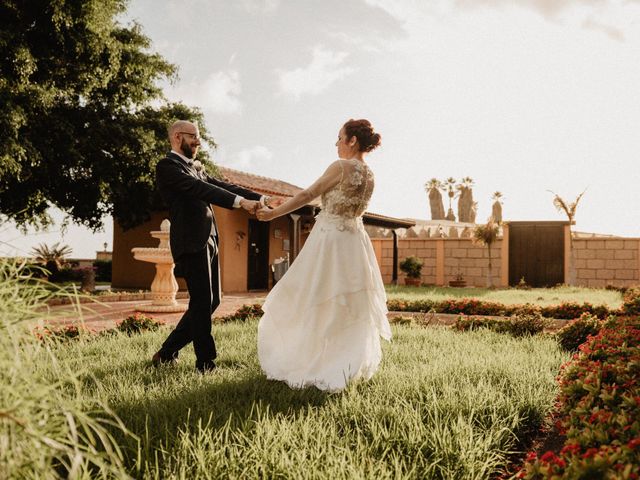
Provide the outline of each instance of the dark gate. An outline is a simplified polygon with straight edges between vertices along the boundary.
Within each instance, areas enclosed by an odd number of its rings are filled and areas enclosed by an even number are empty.
[[[248,277],[247,286],[248,290],[264,290],[268,289],[268,279],[269,265],[268,261],[269,243],[269,223],[251,219],[249,220],[248,235]]]
[[[557,285],[565,282],[564,273],[564,228],[567,222],[509,222],[509,285],[516,285],[523,277],[527,284],[533,287],[545,287]]]

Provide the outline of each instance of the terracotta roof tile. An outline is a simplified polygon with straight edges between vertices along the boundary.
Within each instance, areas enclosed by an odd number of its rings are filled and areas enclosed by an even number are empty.
[[[226,181],[249,189],[264,194],[291,197],[304,189],[280,180],[253,174],[218,165],[218,169]]]
[[[249,173],[218,165],[218,169],[225,180],[231,183],[235,184],[262,194],[286,197],[292,197],[304,189],[281,180],[270,178]],[[364,216],[365,222],[390,228],[406,228],[415,225],[415,221],[408,219],[399,219],[369,212],[365,212]],[[313,200],[309,205],[317,207],[321,206],[319,198]]]

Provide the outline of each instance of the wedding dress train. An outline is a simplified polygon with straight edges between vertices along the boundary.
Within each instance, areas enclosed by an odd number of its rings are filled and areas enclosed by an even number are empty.
[[[284,381],[294,389],[313,385],[322,390],[337,391],[345,388],[350,381],[361,378],[368,379],[376,372],[382,357],[380,337],[391,340],[391,331],[386,315],[386,295],[373,248],[362,222],[362,216],[373,191],[373,174],[365,163],[355,159],[340,161],[343,170],[341,182],[322,195],[323,208],[306,242],[290,268],[269,294],[263,306],[264,314],[258,325],[258,353],[261,366],[268,378]]]

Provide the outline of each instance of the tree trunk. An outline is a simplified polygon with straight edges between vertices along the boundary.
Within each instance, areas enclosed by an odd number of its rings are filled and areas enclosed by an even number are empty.
[[[462,187],[460,190],[460,196],[458,202],[458,217],[460,222],[471,222],[472,211],[473,207],[473,197],[472,190],[467,187]]]
[[[491,245],[492,244],[487,244],[488,252],[488,265],[487,284],[488,288],[493,288],[492,269]]]
[[[429,192],[429,200],[432,220],[440,220],[445,218],[444,208],[442,195],[438,189],[431,189]]]
[[[492,206],[492,216],[496,222],[502,222],[502,206],[500,202],[496,201],[495,201]]]

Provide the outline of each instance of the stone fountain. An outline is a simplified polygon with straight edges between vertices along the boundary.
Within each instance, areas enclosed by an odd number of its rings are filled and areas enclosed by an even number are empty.
[[[170,222],[167,218],[161,222],[160,231],[151,231],[150,233],[153,238],[157,238],[160,242],[158,247],[152,248],[139,247],[131,249],[136,260],[155,263],[156,269],[156,273],[153,281],[151,285],[151,293],[152,303],[147,305],[141,305],[135,308],[137,311],[146,312],[179,312],[187,310],[187,305],[178,303],[175,297],[178,290],[178,285],[173,272],[174,268],[174,264],[169,245]]]

